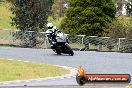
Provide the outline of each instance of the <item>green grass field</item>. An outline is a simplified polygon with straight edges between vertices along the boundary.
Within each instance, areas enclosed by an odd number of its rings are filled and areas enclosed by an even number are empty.
[[[11,17],[13,17],[13,15],[11,11],[10,12],[10,8],[11,4],[6,2],[1,2],[0,5],[0,29],[17,29],[14,27],[10,25],[12,24],[10,24],[12,20],[11,21]]]
[[[39,63],[27,62],[23,62],[11,60],[3,59],[5,58],[0,58],[0,82],[6,81],[19,80],[24,80],[36,78],[41,78],[50,77],[61,76],[61,75],[68,74],[69,73],[69,69],[65,69],[61,67],[53,66],[55,65],[45,64]]]

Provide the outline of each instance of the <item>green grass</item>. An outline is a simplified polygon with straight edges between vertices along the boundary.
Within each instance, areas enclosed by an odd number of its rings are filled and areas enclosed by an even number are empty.
[[[80,49],[85,47],[83,43],[83,45],[78,43],[70,43],[69,45],[73,48],[79,48]]]
[[[48,64],[37,63],[29,62],[23,62],[11,60],[3,59],[5,58],[0,58],[0,82],[6,81],[19,80],[24,80],[36,78],[40,78],[51,77],[59,76],[69,73],[69,69],[66,69],[59,67]]]
[[[10,31],[8,30],[0,30],[0,39],[2,39],[6,40],[10,39],[11,35],[10,36]]]
[[[12,22],[11,17],[13,17],[13,15],[11,11],[10,12],[10,8],[11,4],[6,2],[2,2],[1,4],[0,2],[0,29],[16,29],[13,25],[12,27],[10,23]]]
[[[102,48],[98,51],[110,51],[108,47],[106,46],[108,45],[102,45]],[[93,44],[89,44],[89,49],[99,49],[99,48],[98,44],[97,46]],[[114,46],[114,49],[113,47],[111,51],[117,51],[117,46]]]

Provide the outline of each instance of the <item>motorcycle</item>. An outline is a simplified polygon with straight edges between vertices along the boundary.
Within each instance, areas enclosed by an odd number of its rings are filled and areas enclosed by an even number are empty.
[[[48,34],[46,34],[49,42],[51,46],[51,49],[56,53],[60,55],[61,55],[61,53],[65,54],[69,54],[71,57],[72,55],[73,57],[74,53],[71,47],[69,46],[68,41],[68,36],[61,31],[56,31],[59,32],[55,34],[55,33],[50,34],[52,33]]]

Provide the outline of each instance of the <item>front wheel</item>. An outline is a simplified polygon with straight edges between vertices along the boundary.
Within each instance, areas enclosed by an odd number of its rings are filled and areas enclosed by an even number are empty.
[[[60,51],[56,51],[57,54],[60,55],[61,55],[61,52]]]
[[[66,45],[66,47],[68,50],[69,55],[72,56],[74,55],[74,53],[70,46],[68,45]]]

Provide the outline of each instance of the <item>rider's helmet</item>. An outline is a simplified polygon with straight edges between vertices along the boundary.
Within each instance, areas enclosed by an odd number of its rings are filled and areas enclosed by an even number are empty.
[[[46,34],[52,34],[54,32],[53,28],[53,24],[52,23],[48,23],[47,25],[48,31],[47,29]]]
[[[59,30],[58,29],[55,25],[53,28],[53,29],[55,33]]]
[[[53,24],[52,23],[48,23],[47,26],[48,29],[52,29],[53,28]]]

